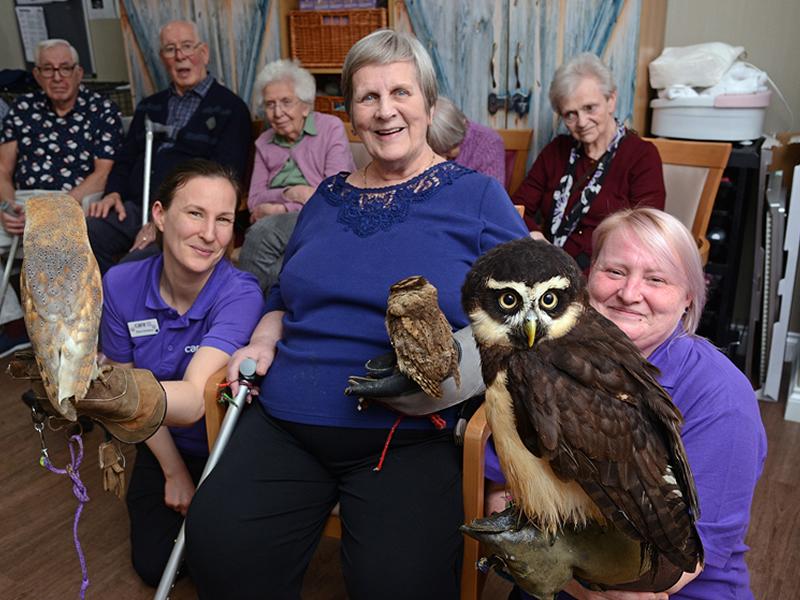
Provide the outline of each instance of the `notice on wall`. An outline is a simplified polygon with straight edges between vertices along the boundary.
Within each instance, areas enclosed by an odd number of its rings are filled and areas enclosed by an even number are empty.
[[[44,8],[40,6],[16,6],[15,9],[26,61],[31,62],[35,62],[35,51],[37,44],[41,41],[48,39],[47,29],[44,14]]]

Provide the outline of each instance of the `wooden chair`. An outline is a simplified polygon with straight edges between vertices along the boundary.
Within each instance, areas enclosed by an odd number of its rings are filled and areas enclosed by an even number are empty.
[[[665,211],[679,219],[691,231],[697,242],[703,264],[707,263],[710,245],[706,235],[712,210],[723,172],[727,164],[731,149],[731,143],[683,141],[658,138],[643,138],[655,144],[662,160],[666,193]]]
[[[485,413],[485,408],[482,404],[471,418],[466,428],[464,442],[462,479],[465,523],[484,516],[485,492],[485,449],[490,433]],[[461,600],[478,600],[481,596],[485,582],[486,576],[475,567],[481,555],[479,542],[465,535],[464,540],[463,565],[461,579]]]
[[[526,174],[526,166],[533,130],[531,129],[495,129],[503,140],[506,152],[506,177],[505,188],[509,195],[512,196],[524,179]]]

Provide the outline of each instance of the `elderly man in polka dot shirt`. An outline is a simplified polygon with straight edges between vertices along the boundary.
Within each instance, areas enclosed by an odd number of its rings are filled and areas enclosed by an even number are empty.
[[[33,75],[42,90],[20,96],[11,106],[0,127],[0,198],[3,202],[3,209],[0,213],[0,253],[9,247],[13,236],[23,234],[25,218],[18,190],[49,190],[66,192],[80,203],[89,196],[102,192],[122,140],[123,132],[120,112],[115,103],[81,86],[83,73],[76,50],[66,40],[53,39],[40,42],[36,49]],[[11,323],[21,318],[21,310],[13,290],[9,289],[0,312],[0,324],[9,323],[0,334],[0,358],[29,344],[21,323]]]

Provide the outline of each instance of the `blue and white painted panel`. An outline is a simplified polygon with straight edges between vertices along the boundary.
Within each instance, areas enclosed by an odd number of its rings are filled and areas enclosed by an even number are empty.
[[[404,7],[415,34],[429,50],[437,72],[441,94],[447,96],[457,104],[470,119],[497,127],[505,127],[505,111],[500,111],[492,117],[487,110],[487,99],[490,92],[506,90],[507,52],[506,44],[507,0],[471,0],[467,2],[438,2],[431,0],[405,0]],[[491,50],[495,44],[494,61]]]

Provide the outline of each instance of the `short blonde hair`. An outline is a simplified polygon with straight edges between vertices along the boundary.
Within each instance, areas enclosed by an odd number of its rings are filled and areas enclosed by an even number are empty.
[[[346,110],[352,119],[353,76],[361,68],[370,65],[384,65],[396,62],[410,61],[415,66],[419,84],[423,94],[426,110],[429,114],[438,97],[438,88],[436,74],[430,56],[421,43],[412,35],[387,29],[383,29],[372,32],[355,43],[347,53],[342,70],[341,85]]]
[[[649,207],[620,210],[605,218],[595,230],[592,237],[593,249],[592,266],[594,264],[608,238],[612,233],[619,232],[630,236],[649,252],[667,273],[671,273],[675,279],[686,291],[691,300],[688,309],[681,319],[684,330],[690,334],[694,334],[699,324],[706,298],[706,284],[702,264],[696,242],[689,230],[676,218],[660,210]]]

